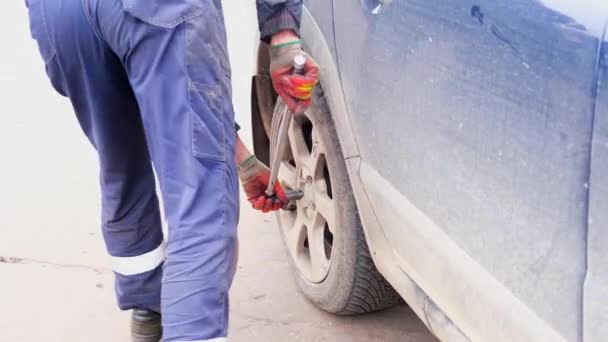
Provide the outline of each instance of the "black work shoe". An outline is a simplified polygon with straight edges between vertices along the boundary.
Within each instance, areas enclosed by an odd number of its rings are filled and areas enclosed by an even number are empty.
[[[162,338],[161,315],[158,313],[150,310],[142,309],[135,309],[132,311],[131,328],[132,342],[159,342]]]

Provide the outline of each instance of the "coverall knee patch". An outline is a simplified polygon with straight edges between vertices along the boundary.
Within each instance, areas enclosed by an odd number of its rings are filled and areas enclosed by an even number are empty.
[[[225,146],[226,138],[224,128],[222,124],[223,114],[221,106],[221,89],[218,85],[214,86],[199,83],[191,81],[188,88],[191,111],[192,139],[192,152],[194,157],[202,159],[207,159],[221,161],[226,161],[226,150]]]

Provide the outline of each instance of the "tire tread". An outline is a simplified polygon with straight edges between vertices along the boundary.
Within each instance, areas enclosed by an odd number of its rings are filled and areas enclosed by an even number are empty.
[[[349,302],[345,306],[343,310],[336,314],[343,315],[358,315],[381,310],[395,306],[403,302],[403,300],[400,296],[378,271],[375,266],[371,257],[368,246],[362,231],[360,231],[357,243],[357,260],[354,262],[355,266],[355,277]]]

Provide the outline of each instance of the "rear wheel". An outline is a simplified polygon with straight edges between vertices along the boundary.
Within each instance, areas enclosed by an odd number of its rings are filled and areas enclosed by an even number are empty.
[[[279,227],[284,244],[288,252],[290,265],[299,288],[304,295],[320,308],[333,314],[348,315],[366,313],[393,306],[402,300],[399,296],[377,271],[372,261],[362,229],[335,127],[322,90],[319,86],[315,92],[311,108],[304,114],[295,118],[289,128],[289,144],[286,161],[281,164],[278,178],[286,188],[304,190],[304,197],[297,201],[297,210],[278,212]],[[275,112],[288,110],[281,100],[276,103]]]

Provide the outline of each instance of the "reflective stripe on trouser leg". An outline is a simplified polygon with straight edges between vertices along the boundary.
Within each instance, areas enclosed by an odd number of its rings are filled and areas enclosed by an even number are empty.
[[[164,243],[161,243],[158,247],[151,251],[138,256],[128,257],[112,257],[112,267],[115,273],[115,289],[119,304],[122,309],[141,308],[151,309],[155,311],[160,311],[160,292],[162,277],[162,265],[165,258],[165,252]]]
[[[69,97],[83,131],[98,152],[100,164],[100,178],[102,198],[102,227],[107,250],[111,256],[130,258],[145,255],[147,260],[137,271],[137,266],[125,266],[126,259],[122,259],[121,268],[130,275],[116,274],[116,292],[119,306],[123,309],[129,309],[134,307],[156,309],[160,307],[160,283],[163,268],[157,265],[156,253],[146,254],[158,248],[163,239],[158,202],[155,192],[155,182],[139,108],[121,61],[103,40],[98,38],[88,18],[80,0],[30,0],[30,15],[37,39],[45,39],[43,54],[47,63],[47,71],[52,83],[58,91]]]
[[[155,269],[162,264],[165,258],[165,247],[162,242],[158,247],[151,251],[137,256],[125,257],[120,257],[116,256],[112,257],[112,269],[113,271],[122,275],[129,276],[148,272]]]
[[[167,258],[164,264],[161,305],[164,341],[204,341],[227,337],[228,330],[228,291],[234,275],[236,247],[236,228],[238,217],[238,180],[234,156],[235,137],[234,116],[231,102],[230,73],[226,50],[225,33],[218,1],[184,1],[181,6],[163,6],[161,0],[132,1],[124,8],[120,0],[85,0],[93,3],[91,7],[96,12],[91,15],[99,23],[101,34],[123,61],[140,107],[149,147],[161,187],[168,225]]]
[[[161,243],[158,247],[151,251],[138,256],[128,257],[112,257],[112,268],[115,273],[115,290],[119,302],[119,306],[124,309],[137,308],[148,308],[156,311],[160,311],[160,290],[162,278],[162,264],[165,258],[165,252],[164,243]]]

